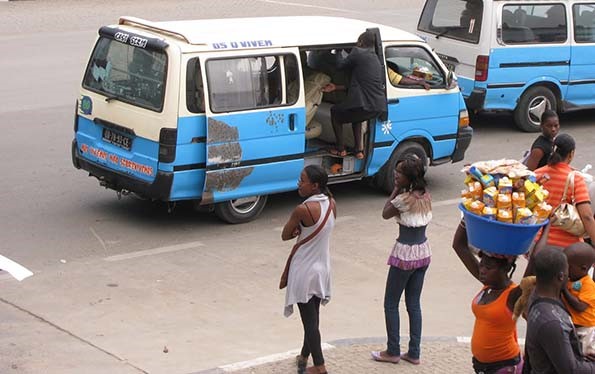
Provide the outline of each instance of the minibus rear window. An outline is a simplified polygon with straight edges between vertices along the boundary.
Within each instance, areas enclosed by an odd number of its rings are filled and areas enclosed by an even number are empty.
[[[466,41],[477,44],[479,42],[483,13],[483,0],[427,0],[418,24],[418,30],[436,35],[436,39],[442,37]]]
[[[159,112],[163,107],[167,58],[165,52],[145,49],[122,43],[110,38],[101,37],[97,43],[88,65],[83,82],[83,87],[90,90],[104,95],[111,99],[120,101]]]

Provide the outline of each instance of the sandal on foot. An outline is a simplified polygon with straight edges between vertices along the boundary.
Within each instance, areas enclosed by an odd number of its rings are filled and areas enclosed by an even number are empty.
[[[347,151],[345,149],[341,150],[340,150],[336,148],[331,148],[329,149],[329,153],[331,153],[333,155],[341,157],[345,157],[347,155]]]
[[[414,365],[419,365],[420,363],[420,359],[418,358],[412,358],[407,355],[409,354],[404,354],[400,356],[400,358]]]
[[[361,150],[356,150],[355,153],[355,158],[360,160],[363,159],[364,159],[365,155],[363,151]]]
[[[395,364],[399,363],[399,362],[401,358],[400,356],[393,356],[389,355],[386,351],[372,351],[371,354],[373,360],[381,362],[386,362]]]
[[[328,372],[327,371],[323,372],[318,371],[318,368],[315,366],[310,366],[312,367],[308,367],[304,373],[308,374],[312,373],[313,374],[328,374]]]

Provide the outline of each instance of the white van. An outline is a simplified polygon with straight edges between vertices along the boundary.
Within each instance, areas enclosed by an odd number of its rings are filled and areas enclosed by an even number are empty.
[[[329,183],[341,183],[368,178],[378,186],[389,191],[393,188],[395,163],[408,152],[418,155],[427,166],[462,160],[472,136],[464,100],[452,76],[426,43],[414,35],[391,27],[350,19],[326,17],[282,17],[155,22],[124,16],[117,25],[101,27],[84,74],[77,103],[72,154],[74,166],[97,178],[102,186],[122,194],[133,193],[149,199],[170,202],[191,200],[201,207],[211,208],[224,221],[237,224],[256,218],[263,208],[269,194],[295,190],[300,173],[305,165],[319,164],[329,172]],[[343,99],[344,92],[322,93],[321,88],[330,82],[346,84],[349,77],[334,64],[339,54],[354,47],[359,35],[367,30],[374,32],[377,41],[375,51],[382,64],[404,76],[422,73],[430,87],[389,83],[387,67],[385,91],[388,108],[388,120],[371,119],[362,137],[365,157],[359,160],[353,152],[342,158],[328,152],[336,141],[330,120],[330,107]],[[352,131],[345,131],[345,144],[354,148]]]
[[[461,89],[469,109],[475,112],[492,111],[513,111],[516,125],[524,131],[539,131],[540,115],[548,108],[561,112],[595,107],[595,1],[567,0],[426,0],[417,28],[420,36],[430,44],[442,59],[458,76]]]

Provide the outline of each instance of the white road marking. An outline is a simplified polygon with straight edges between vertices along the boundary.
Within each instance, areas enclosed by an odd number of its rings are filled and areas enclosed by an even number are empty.
[[[247,361],[226,365],[218,367],[219,369],[225,372],[231,372],[238,371],[244,369],[269,363],[284,360],[295,356],[300,353],[300,350],[293,350],[286,352],[262,357]],[[322,350],[327,350],[335,348],[334,346],[326,343],[321,343]]]
[[[13,277],[19,281],[21,281],[29,276],[33,275],[33,272],[21,265],[12,260],[0,255],[0,269],[1,269],[9,273]]]
[[[105,243],[102,239],[96,232],[92,227],[89,227],[89,228],[93,235],[97,238],[101,245],[105,253],[107,254],[107,248]]]
[[[273,0],[259,0],[257,1],[268,3],[299,7],[310,8],[314,8],[319,9],[328,10],[336,12],[353,13],[353,14],[357,13],[361,13],[360,12],[349,10],[343,8],[339,8],[327,7],[315,5],[297,3],[281,1]]]
[[[203,242],[190,242],[181,244],[145,250],[117,255],[112,256],[104,258],[105,261],[113,262],[118,261],[141,257],[172,252],[204,246]]]

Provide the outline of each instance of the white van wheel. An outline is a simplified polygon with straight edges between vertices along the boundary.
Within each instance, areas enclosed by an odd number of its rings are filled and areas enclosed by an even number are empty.
[[[556,98],[550,89],[543,86],[537,86],[529,89],[522,95],[514,112],[514,119],[517,126],[522,130],[528,132],[537,132],[541,131],[540,125],[541,117],[544,111],[549,109],[556,111]]]
[[[378,180],[378,186],[388,193],[392,192],[394,188],[395,170],[397,163],[404,158],[405,155],[410,154],[416,154],[423,162],[424,168],[427,172],[428,162],[428,156],[423,146],[417,142],[411,141],[406,141],[399,145],[393,153],[390,159],[383,167]]]
[[[218,218],[228,223],[235,224],[248,222],[258,217],[266,205],[267,195],[255,196],[247,197],[215,204],[214,211]]]

